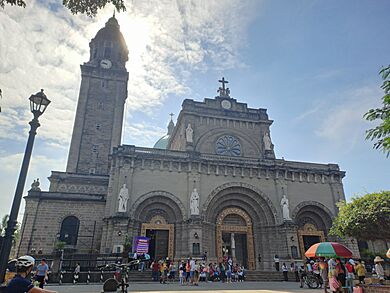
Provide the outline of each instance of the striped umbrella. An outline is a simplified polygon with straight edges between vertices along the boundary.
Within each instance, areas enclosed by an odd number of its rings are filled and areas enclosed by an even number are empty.
[[[313,245],[306,251],[305,256],[309,258],[316,257],[341,257],[348,258],[352,257],[353,252],[343,245],[339,243],[333,242],[320,242],[322,243],[317,243]]]

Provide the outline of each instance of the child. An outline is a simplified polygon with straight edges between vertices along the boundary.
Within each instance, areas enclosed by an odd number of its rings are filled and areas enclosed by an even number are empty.
[[[179,268],[179,279],[180,285],[184,285],[184,266],[182,263]]]

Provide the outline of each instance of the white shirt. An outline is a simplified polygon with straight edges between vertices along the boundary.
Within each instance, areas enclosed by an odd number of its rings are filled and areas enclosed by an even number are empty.
[[[190,271],[195,271],[196,267],[195,260],[191,260],[190,263]]]

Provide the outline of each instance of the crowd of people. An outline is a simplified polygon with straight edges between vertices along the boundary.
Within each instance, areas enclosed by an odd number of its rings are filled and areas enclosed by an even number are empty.
[[[197,260],[189,257],[187,260],[182,260],[177,263],[171,261],[167,258],[166,260],[153,261],[150,266],[152,270],[152,279],[155,281],[159,281],[164,284],[170,281],[173,282],[177,277],[181,285],[189,285],[198,286],[199,282],[205,281],[210,282],[224,282],[228,283],[235,282],[243,282],[245,279],[245,271],[244,267],[238,264],[233,264],[232,258],[227,258],[222,262],[218,263],[211,263],[207,264],[205,260]]]
[[[323,257],[313,260],[308,260],[305,265],[297,266],[296,263],[291,263],[290,270],[295,273],[296,281],[301,283],[300,284],[301,289],[304,286],[306,277],[310,274],[314,275],[317,278],[320,288],[324,287],[324,292],[328,293],[328,289],[332,292],[343,292],[342,288],[352,288],[354,285],[354,279],[358,280],[359,284],[364,284],[366,275],[366,270],[364,262],[360,259],[356,260],[350,259],[344,262],[339,258],[332,258],[326,259]],[[382,265],[384,261],[381,257],[377,256],[374,260],[375,265],[373,272],[382,282],[384,279],[384,269]],[[284,262],[282,268],[284,276],[284,280],[288,280],[287,274],[289,270]]]

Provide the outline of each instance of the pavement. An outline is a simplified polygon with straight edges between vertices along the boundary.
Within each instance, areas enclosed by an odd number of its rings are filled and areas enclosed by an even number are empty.
[[[203,293],[228,293],[232,292],[259,293],[274,293],[278,292],[285,293],[299,293],[303,292],[310,293],[308,292],[317,293],[324,292],[323,289],[309,289],[305,288],[303,289],[299,288],[299,283],[293,282],[253,282],[231,283],[221,283],[217,282],[209,283],[202,282],[197,286],[182,286],[176,282],[175,283],[163,284],[148,282],[150,283],[131,283],[128,292],[147,292],[151,293],[164,292],[178,292],[195,291]],[[95,293],[102,292],[102,284],[78,284],[74,285],[64,284],[60,286],[52,284],[44,288],[56,291],[60,293],[73,293],[77,292],[84,293]]]

